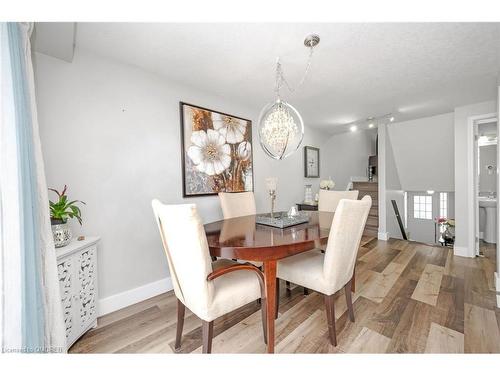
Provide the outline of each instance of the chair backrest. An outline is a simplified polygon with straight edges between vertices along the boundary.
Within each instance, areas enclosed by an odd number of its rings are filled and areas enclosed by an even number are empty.
[[[253,192],[232,193],[228,193],[220,192],[219,195],[221,205],[224,219],[229,219],[235,217],[245,216],[250,215],[256,215],[256,208],[254,194]]]
[[[321,211],[335,212],[339,203],[341,199],[347,199],[354,200],[358,199],[359,191],[355,190],[349,191],[333,191],[320,189],[319,194],[318,210]]]
[[[372,202],[371,196],[364,196],[362,200],[352,200],[342,199],[339,203],[333,219],[326,250],[323,270],[325,278],[338,290],[346,284],[352,277],[356,260],[358,249]]]
[[[206,311],[213,298],[213,284],[207,281],[207,277],[212,271],[212,265],[205,233],[201,219],[194,204],[170,205],[162,204],[159,200],[153,199],[152,205],[165,252],[176,297],[196,315],[202,315],[201,311]]]

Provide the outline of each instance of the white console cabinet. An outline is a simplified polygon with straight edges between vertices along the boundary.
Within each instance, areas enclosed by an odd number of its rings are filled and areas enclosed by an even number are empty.
[[[97,244],[100,237],[86,237],[85,240],[79,241],[73,239],[71,243],[64,247],[56,249],[58,273],[61,295],[61,299],[66,329],[66,348],[68,348],[89,329],[97,326],[97,303],[98,299],[97,286]]]

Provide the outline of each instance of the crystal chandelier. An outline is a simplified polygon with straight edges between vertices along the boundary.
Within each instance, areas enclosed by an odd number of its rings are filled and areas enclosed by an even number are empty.
[[[303,140],[304,130],[304,124],[301,115],[293,106],[281,99],[280,93],[280,89],[284,84],[291,93],[295,92],[304,82],[310,69],[313,52],[313,48],[319,43],[320,37],[314,34],[305,37],[304,45],[310,49],[309,57],[305,72],[300,82],[295,88],[291,88],[284,76],[281,64],[278,58],[276,69],[276,84],[275,89],[276,97],[275,101],[266,105],[261,112],[259,119],[259,137],[261,145],[264,150],[270,157],[280,160],[287,157],[297,150]]]

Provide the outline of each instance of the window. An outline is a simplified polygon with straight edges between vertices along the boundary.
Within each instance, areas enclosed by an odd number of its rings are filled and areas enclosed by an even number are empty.
[[[426,195],[424,196],[414,196],[414,218],[419,219],[432,219],[432,196],[430,195]]]
[[[440,195],[440,217],[443,218],[447,218],[448,213],[447,209],[448,201],[448,194],[445,192],[441,192]]]

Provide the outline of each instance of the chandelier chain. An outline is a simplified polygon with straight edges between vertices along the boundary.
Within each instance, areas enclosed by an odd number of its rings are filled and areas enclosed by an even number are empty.
[[[285,86],[288,90],[292,94],[300,88],[304,83],[307,77],[311,67],[314,47],[310,46],[310,50],[307,63],[306,68],[302,77],[298,84],[294,87],[291,86],[289,82],[285,79],[283,68],[278,58],[276,69],[276,86],[275,90],[277,98],[280,98],[280,91],[281,87]]]

